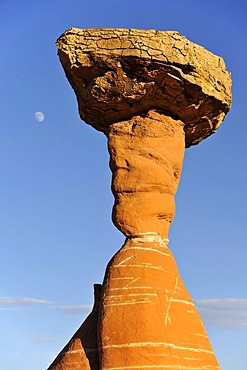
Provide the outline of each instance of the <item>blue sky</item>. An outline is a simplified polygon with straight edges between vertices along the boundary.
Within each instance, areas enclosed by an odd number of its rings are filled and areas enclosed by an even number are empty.
[[[79,120],[75,96],[57,59],[55,41],[67,28],[114,27],[167,30],[175,30],[224,58],[233,80],[233,106],[217,133],[198,145],[186,151],[181,181],[176,198],[177,213],[170,232],[170,246],[177,260],[181,275],[202,316],[218,359],[223,370],[247,370],[247,264],[246,221],[247,205],[246,188],[247,182],[246,139],[247,135],[246,116],[247,47],[246,4],[243,0],[207,1],[126,0],[122,1],[102,0],[52,0],[34,1],[0,0],[1,59],[0,118],[1,128],[0,151],[0,367],[5,370],[45,370],[88,313],[93,300],[92,283],[101,282],[107,262],[123,243],[124,237],[111,223],[111,211],[113,199],[110,189],[111,176],[109,168],[105,136]],[[46,118],[41,123],[34,118],[37,111],[43,112]]]

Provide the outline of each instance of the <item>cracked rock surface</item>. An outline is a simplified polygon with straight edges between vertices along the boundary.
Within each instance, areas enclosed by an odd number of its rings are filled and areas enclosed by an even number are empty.
[[[231,106],[231,81],[230,74],[226,71],[224,62],[222,58],[213,54],[197,44],[191,42],[177,32],[171,31],[140,30],[132,29],[82,29],[70,28],[57,40],[58,54],[67,76],[76,94],[81,118],[87,123],[101,131],[107,132],[110,124],[128,119],[135,115],[154,109],[158,109],[175,118],[179,119],[185,123],[186,147],[196,144],[216,131]]]

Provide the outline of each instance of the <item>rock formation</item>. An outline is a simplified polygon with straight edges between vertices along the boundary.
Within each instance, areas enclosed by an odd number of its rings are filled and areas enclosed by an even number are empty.
[[[62,369],[71,370],[85,370],[98,369],[99,358],[98,353],[97,329],[98,321],[99,309],[99,305],[101,297],[101,284],[94,284],[94,305],[92,311],[84,322],[76,332],[65,347],[62,350],[48,369],[59,370],[64,370]]]
[[[113,223],[126,237],[125,243],[108,264],[103,284],[98,313],[90,318],[90,331],[86,334],[95,356],[90,362],[90,352],[85,340],[85,332],[79,330],[51,366],[50,370],[88,369],[94,370],[147,369],[220,369],[198,312],[180,277],[174,257],[168,247],[168,231],[175,214],[175,203],[174,198],[179,182],[185,148],[196,144],[216,131],[231,106],[231,79],[222,59],[188,40],[176,32],[168,32],[119,29],[69,29],[57,40],[58,54],[68,79],[76,94],[81,118],[108,137],[108,144],[112,174],[112,189],[115,199],[113,211]]]

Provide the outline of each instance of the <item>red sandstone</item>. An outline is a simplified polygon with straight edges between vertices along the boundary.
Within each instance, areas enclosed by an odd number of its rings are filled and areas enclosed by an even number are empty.
[[[113,210],[113,222],[126,237],[126,242],[108,264],[99,301],[88,318],[51,365],[48,370],[75,370],[168,369],[175,370],[220,369],[199,314],[181,279],[174,257],[168,247],[168,232],[175,213],[175,203],[174,198],[179,182],[185,148],[198,143],[216,131],[229,109],[231,104],[230,77],[221,58],[194,44],[176,32],[168,32],[116,29],[94,29],[88,30],[70,29],[61,36],[57,43],[59,56],[67,77],[76,94],[81,118],[98,130],[107,134],[112,174],[112,189],[115,199]]]

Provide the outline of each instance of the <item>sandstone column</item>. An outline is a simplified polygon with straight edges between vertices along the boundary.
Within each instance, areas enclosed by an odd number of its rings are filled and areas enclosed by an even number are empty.
[[[57,41],[59,57],[68,79],[76,94],[81,118],[87,123],[107,135],[111,169],[113,174],[112,189],[115,199],[113,211],[113,222],[126,237],[126,241],[107,266],[100,305],[97,331],[99,363],[91,366],[78,362],[76,369],[110,370],[131,369],[220,369],[217,362],[198,312],[180,277],[174,258],[168,247],[168,232],[175,213],[175,196],[180,176],[185,148],[196,144],[216,131],[229,109],[231,104],[230,77],[221,58],[214,55],[175,32],[167,32],[120,29],[69,29]],[[58,360],[59,367],[49,369],[71,369]]]

